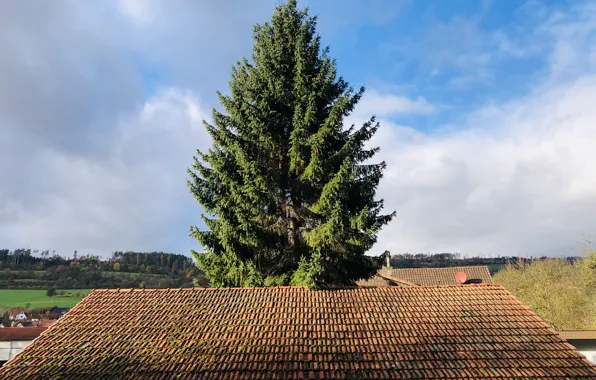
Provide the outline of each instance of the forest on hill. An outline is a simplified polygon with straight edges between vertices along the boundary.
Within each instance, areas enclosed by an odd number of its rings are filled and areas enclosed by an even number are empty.
[[[201,284],[202,274],[196,266],[191,258],[178,254],[158,252],[114,252],[111,257],[105,259],[92,255],[78,255],[76,250],[72,257],[64,257],[48,250],[43,251],[26,249],[0,249],[0,289],[46,289],[50,288],[67,289],[90,288],[123,288],[138,287],[157,288],[180,287],[193,287],[193,278],[198,278]]]
[[[543,261],[549,259],[546,256],[536,257],[500,256],[495,257],[473,256],[468,257],[457,253],[405,253],[399,254],[391,255],[391,266],[395,268],[436,268],[449,267],[466,266],[487,265],[492,275],[496,274],[500,270],[510,263],[518,263],[523,262],[528,264],[535,261]],[[579,257],[573,256],[561,258],[570,263],[577,261]]]
[[[48,250],[14,249],[0,249],[0,289],[50,289],[128,288],[135,287],[160,288],[190,287],[194,285],[209,286],[204,273],[198,269],[192,258],[179,254],[156,252],[115,251],[108,259],[88,254],[79,256],[76,250],[71,257],[64,257]],[[546,257],[534,258],[522,258],[514,256],[490,257],[466,257],[458,253],[405,253],[391,255],[391,266],[395,268],[431,268],[476,265],[487,265],[493,275],[510,263],[518,263],[522,261],[528,263],[538,260],[546,260]],[[565,261],[573,264],[579,257],[566,257]]]

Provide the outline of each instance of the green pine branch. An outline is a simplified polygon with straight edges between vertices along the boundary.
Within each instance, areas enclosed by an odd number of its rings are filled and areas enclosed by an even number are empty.
[[[213,286],[266,286],[292,284],[314,288],[338,285],[352,285],[357,279],[371,277],[381,265],[381,260],[364,255],[374,245],[378,231],[393,218],[394,214],[382,214],[383,202],[374,197],[385,166],[385,162],[371,163],[379,149],[364,147],[380,127],[373,117],[359,128],[344,125],[344,121],[362,97],[365,88],[356,91],[337,73],[335,60],[329,57],[329,47],[321,48],[321,38],[316,32],[317,18],[309,16],[307,9],[298,9],[296,0],[277,7],[271,20],[254,28],[254,45],[251,60],[241,59],[232,69],[229,95],[217,93],[225,112],[213,111],[212,123],[204,123],[214,145],[205,153],[197,151],[188,179],[189,190],[206,212],[202,217],[206,228],[192,227],[190,234],[205,248],[205,253],[193,253],[199,266],[206,274]]]

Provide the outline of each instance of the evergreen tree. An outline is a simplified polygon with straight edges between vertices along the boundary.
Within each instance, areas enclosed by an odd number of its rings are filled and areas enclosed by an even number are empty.
[[[226,113],[213,110],[213,125],[203,122],[213,140],[213,147],[204,154],[198,150],[188,183],[191,192],[206,212],[202,217],[207,229],[191,228],[191,233],[205,249],[205,253],[192,252],[198,264],[214,286],[306,285],[312,288],[353,284],[357,279],[371,277],[382,264],[382,257],[374,258],[365,255],[375,242],[378,230],[392,219],[393,214],[382,215],[383,200],[375,200],[375,194],[385,163],[368,163],[379,148],[366,149],[364,145],[380,127],[373,117],[359,128],[344,127],[343,120],[360,100],[364,90],[355,91],[343,78],[337,76],[335,60],[330,58],[328,48],[321,49],[321,38],[316,32],[316,17],[310,17],[307,10],[298,9],[295,0],[290,0],[287,4],[277,6],[271,21],[255,27],[252,63],[245,58],[233,67],[229,95],[217,94]]]

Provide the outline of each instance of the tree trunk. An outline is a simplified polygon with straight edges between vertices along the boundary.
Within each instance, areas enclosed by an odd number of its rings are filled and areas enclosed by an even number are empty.
[[[288,207],[289,229],[289,243],[291,247],[295,247],[297,243],[298,237],[298,229],[299,225],[298,216],[295,209],[294,200],[290,192],[288,199]]]

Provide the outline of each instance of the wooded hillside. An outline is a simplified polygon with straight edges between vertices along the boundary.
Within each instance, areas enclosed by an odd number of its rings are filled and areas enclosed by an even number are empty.
[[[201,278],[201,273],[197,268],[191,258],[177,254],[158,252],[114,252],[110,258],[106,259],[91,255],[78,255],[75,250],[72,258],[63,257],[47,250],[42,251],[26,249],[18,249],[14,250],[2,249],[0,253],[0,288],[11,289],[44,289],[53,287],[62,289],[85,288],[115,288],[144,287],[160,288],[175,287],[191,287],[193,278]]]

